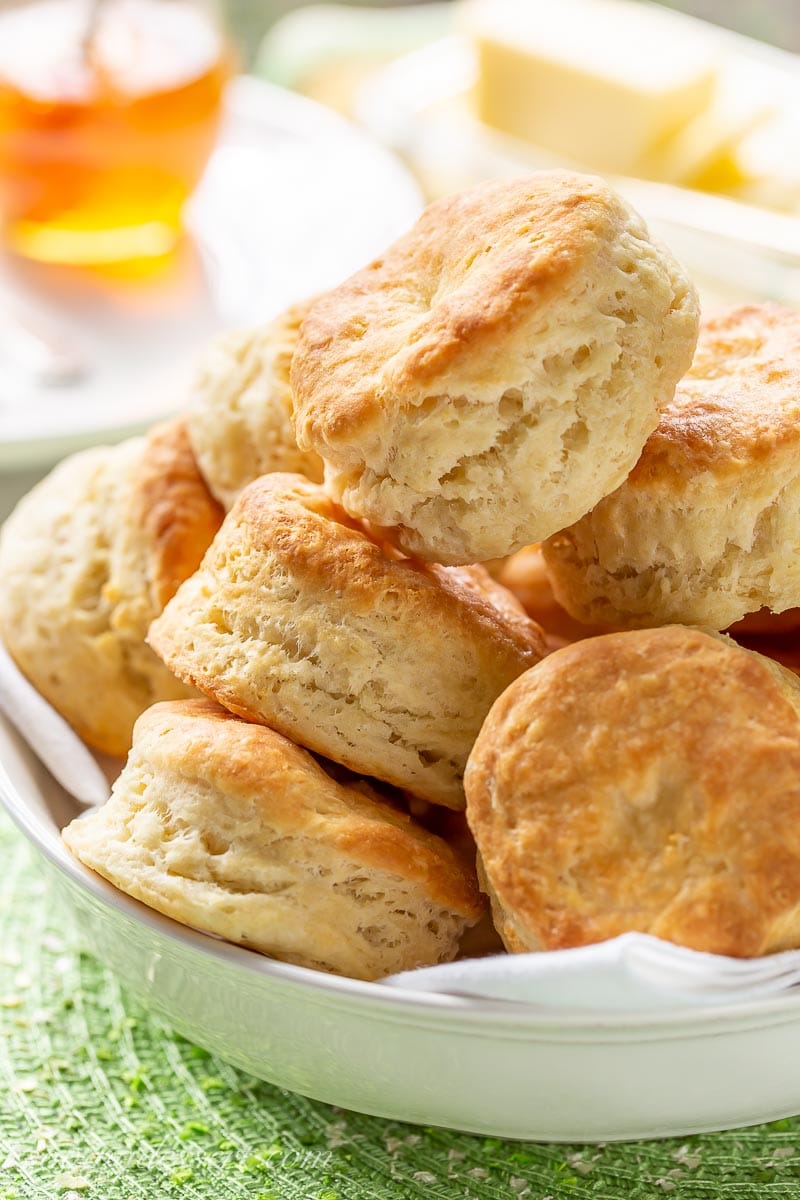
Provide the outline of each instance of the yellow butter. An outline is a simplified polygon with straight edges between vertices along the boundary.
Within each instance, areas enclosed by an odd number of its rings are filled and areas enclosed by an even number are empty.
[[[476,47],[478,66],[476,97],[478,116],[485,122],[572,162],[607,172],[630,174],[710,104],[716,83],[716,54],[702,28],[670,11],[632,0],[473,0],[464,6],[464,21]]]

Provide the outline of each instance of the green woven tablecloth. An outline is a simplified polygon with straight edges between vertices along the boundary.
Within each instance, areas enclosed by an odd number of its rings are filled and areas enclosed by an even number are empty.
[[[783,1120],[751,1130],[673,1140],[602,1147],[541,1146],[424,1129],[344,1112],[258,1082],[180,1038],[125,997],[102,965],[79,952],[63,914],[55,909],[35,855],[4,816],[0,817],[0,1200],[168,1200],[376,1200],[388,1197],[469,1200],[653,1197],[742,1200],[800,1196],[800,1120]]]

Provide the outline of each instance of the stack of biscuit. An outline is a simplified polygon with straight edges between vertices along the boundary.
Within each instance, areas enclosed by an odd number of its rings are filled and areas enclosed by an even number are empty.
[[[58,468],[15,510],[0,539],[0,634],[24,672],[92,747],[129,756],[108,801],[63,831],[71,852],[118,887],[175,919],[297,965],[368,979],[492,947],[493,935],[511,952],[578,946],[634,928],[715,953],[752,956],[800,943],[800,681],[756,650],[800,627],[800,529],[795,529],[795,430],[800,428],[800,315],[752,306],[700,322],[693,284],[636,213],[601,180],[559,171],[486,184],[431,205],[407,235],[350,280],[259,329],[227,335],[208,350],[184,418],[135,442],[78,456]],[[742,647],[720,632],[737,622]]]

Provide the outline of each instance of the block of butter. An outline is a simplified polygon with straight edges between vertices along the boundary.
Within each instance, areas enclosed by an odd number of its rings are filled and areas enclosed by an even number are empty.
[[[637,0],[466,0],[461,19],[475,45],[478,59],[477,106],[479,118],[493,127],[526,140],[572,163],[607,172],[631,175],[709,106],[715,91],[717,71],[716,53],[705,27],[669,10]]]

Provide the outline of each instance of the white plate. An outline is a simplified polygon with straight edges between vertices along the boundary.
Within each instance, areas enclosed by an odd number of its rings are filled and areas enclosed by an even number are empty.
[[[696,1133],[770,1120],[800,1112],[800,997],[795,994],[733,1006],[640,1013],[567,1013],[540,1007],[391,989],[282,964],[179,925],[122,894],[68,856],[58,831],[76,812],[72,803],[0,716],[0,799],[27,837],[45,857],[57,889],[74,914],[87,947],[137,996],[187,1037],[256,1076],[314,1098],[375,1115],[472,1132],[545,1141],[602,1141]]]
[[[88,273],[6,259],[0,261],[0,315],[7,306],[73,341],[93,365],[91,373],[74,385],[39,387],[21,373],[0,369],[0,471],[48,463],[81,445],[123,437],[178,408],[198,350],[215,329],[266,320],[293,301],[332,287],[368,261],[415,221],[423,202],[412,177],[393,155],[337,115],[307,99],[251,78],[240,78],[231,85],[220,142],[186,213],[191,237],[170,274],[136,284],[100,280]]]

